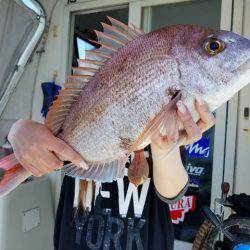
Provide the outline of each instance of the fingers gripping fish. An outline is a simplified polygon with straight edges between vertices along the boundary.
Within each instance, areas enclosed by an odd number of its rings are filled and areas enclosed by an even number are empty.
[[[47,116],[45,124],[55,135],[65,141],[85,158],[89,166],[87,171],[71,164],[64,169],[68,175],[87,180],[110,182],[124,175],[124,166],[128,156],[133,152],[138,152],[134,158],[129,171],[130,180],[137,185],[143,182],[147,177],[148,167],[141,150],[151,143],[151,139],[158,133],[164,136],[173,137],[177,127],[181,132],[183,128],[176,115],[176,102],[181,98],[187,106],[195,120],[199,119],[194,107],[194,98],[200,98],[206,101],[212,111],[219,107],[250,82],[250,41],[238,35],[228,31],[218,31],[194,25],[176,25],[167,27],[145,34],[133,26],[128,26],[110,17],[111,25],[102,23],[103,32],[96,31],[100,48],[86,52],[86,58],[78,60],[78,67],[73,68],[73,75],[69,76],[65,86],[52,106]],[[28,175],[11,155],[11,166],[5,158],[0,163],[1,174],[0,183],[0,194],[5,194],[16,186]],[[9,173],[11,167],[15,168],[13,172]]]

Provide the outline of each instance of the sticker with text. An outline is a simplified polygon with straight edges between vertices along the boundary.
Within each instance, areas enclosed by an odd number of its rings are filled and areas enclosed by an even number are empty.
[[[189,157],[200,158],[208,158],[210,154],[210,140],[207,138],[201,138],[200,140],[194,143],[190,144],[186,146],[186,151]]]
[[[169,207],[170,207],[170,211],[171,219],[173,224],[179,224],[179,223],[184,221],[186,213],[190,212],[195,210],[196,206],[196,197],[192,195],[193,196],[183,196],[181,199],[181,200],[174,204],[170,204]]]

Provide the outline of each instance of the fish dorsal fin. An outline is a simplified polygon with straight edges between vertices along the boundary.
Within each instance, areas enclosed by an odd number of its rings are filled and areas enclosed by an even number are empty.
[[[113,18],[108,16],[108,18],[112,25],[113,26],[119,29],[120,30],[124,31],[129,36],[133,39],[137,37],[138,36],[143,35],[144,33],[143,31],[137,28],[133,25],[127,25]]]
[[[135,38],[144,34],[141,30],[132,25],[129,26],[108,16],[108,18],[112,25],[101,23],[103,27],[103,32],[95,31],[98,39],[98,41],[90,41],[100,46],[101,47],[93,50],[85,51],[85,59],[78,59],[78,67],[72,67],[73,74],[69,76],[67,82],[63,84],[64,89],[59,92],[58,98],[54,101],[46,118],[45,123],[46,125],[55,135],[59,133],[67,115],[68,115],[72,106],[78,99],[84,87],[93,77],[98,71],[103,64],[108,60],[112,58],[113,54],[117,52],[118,49],[125,45],[129,42],[135,39]]]
[[[78,66],[81,67],[90,67],[94,69],[99,69],[103,64],[104,63],[96,60],[81,59],[77,59],[78,63]]]

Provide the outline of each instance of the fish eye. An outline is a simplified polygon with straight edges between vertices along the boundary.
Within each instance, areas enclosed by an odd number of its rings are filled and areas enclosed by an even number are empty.
[[[223,51],[225,47],[225,43],[219,39],[212,37],[205,41],[205,48],[206,52],[210,55],[214,55],[213,56],[218,54],[222,51]]]

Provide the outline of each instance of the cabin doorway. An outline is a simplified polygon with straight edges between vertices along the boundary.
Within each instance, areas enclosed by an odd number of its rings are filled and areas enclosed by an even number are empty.
[[[82,0],[77,4],[69,5],[68,11],[68,21],[70,24],[70,41],[68,50],[70,59],[67,63],[66,72],[71,74],[71,66],[77,66],[77,58],[84,58],[84,49],[94,49],[97,45],[87,41],[90,38],[95,39],[90,30],[95,29],[100,30],[99,22],[107,22],[106,16],[110,16],[119,20],[125,23],[132,23],[146,32],[152,31],[164,26],[175,24],[194,24],[211,27],[210,28],[231,30],[232,9],[233,1],[217,0],[188,1],[172,0],[146,0],[130,1],[122,0],[118,2],[110,0],[106,4],[102,1],[95,1],[91,2]],[[189,174],[191,182],[189,190],[180,203],[171,206],[172,220],[175,225],[175,249],[191,249],[193,240],[198,230],[204,219],[200,211],[201,205],[213,205],[213,199],[220,196],[220,186],[225,177],[225,173],[230,172],[230,164],[229,169],[225,163],[226,125],[228,104],[225,105],[216,111],[216,126],[205,133],[201,141],[195,144],[188,146],[183,152],[185,155],[185,166]],[[233,179],[229,178],[227,181],[232,184]],[[179,218],[174,216],[179,213]]]

